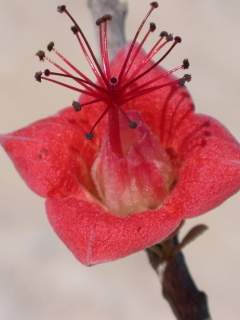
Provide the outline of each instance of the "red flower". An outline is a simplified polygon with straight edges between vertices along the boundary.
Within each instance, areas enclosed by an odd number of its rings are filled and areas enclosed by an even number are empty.
[[[44,80],[56,83],[82,93],[80,100],[56,115],[36,122],[28,127],[0,137],[1,143],[13,161],[17,169],[30,188],[41,196],[46,198],[46,207],[49,220],[55,231],[80,261],[85,264],[94,264],[119,258],[150,246],[162,240],[175,230],[183,219],[201,214],[217,206],[240,188],[240,146],[230,133],[217,121],[207,116],[195,113],[192,101],[184,85],[191,78],[188,74],[177,80],[172,74],[177,71],[188,68],[189,64],[186,58],[180,66],[167,72],[158,65],[181,40],[165,32],[161,33],[158,41],[146,55],[142,50],[143,45],[156,28],[152,22],[142,41],[137,45],[138,39],[148,17],[157,6],[157,2],[152,2],[148,13],[131,44],[121,50],[109,64],[107,41],[107,27],[110,16],[105,16],[97,21],[100,32],[100,47],[103,67],[98,63],[82,31],[65,6],[58,7],[59,11],[66,14],[73,22],[72,30],[97,79],[97,84],[77,69],[49,43],[48,49],[65,63],[65,68],[50,59],[42,50],[37,53],[40,60],[47,60],[58,72],[47,70],[43,73],[39,72],[35,76],[39,82]],[[154,63],[150,61],[160,50],[167,48],[166,53]],[[69,84],[56,80],[56,76],[74,81],[76,85]]]

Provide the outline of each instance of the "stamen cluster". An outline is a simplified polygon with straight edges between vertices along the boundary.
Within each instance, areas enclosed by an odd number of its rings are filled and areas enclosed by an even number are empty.
[[[36,55],[38,56],[40,61],[47,61],[54,69],[54,71],[48,69],[36,73],[35,78],[39,83],[43,80],[54,83],[86,95],[91,99],[83,104],[81,104],[75,100],[72,105],[76,112],[82,110],[84,106],[89,106],[97,102],[103,102],[106,106],[103,112],[85,135],[86,139],[92,139],[94,130],[98,124],[108,112],[111,107],[117,108],[129,121],[129,127],[135,129],[138,123],[133,119],[129,119],[123,108],[126,103],[139,97],[161,89],[165,87],[170,87],[183,86],[191,80],[191,76],[187,74],[177,80],[169,80],[169,75],[181,70],[189,68],[189,63],[188,59],[184,59],[182,64],[172,69],[165,74],[144,82],[144,77],[152,72],[170,53],[182,40],[179,36],[174,36],[165,31],[161,32],[158,39],[147,54],[144,60],[139,62],[137,59],[145,43],[148,39],[156,30],[156,26],[152,21],[140,42],[139,38],[148,19],[154,10],[158,8],[158,3],[154,1],[150,3],[150,8],[140,25],[130,45],[124,61],[118,75],[112,74],[110,64],[107,33],[108,35],[108,26],[113,16],[107,14],[95,21],[99,29],[101,64],[97,59],[84,33],[65,5],[58,6],[58,12],[66,15],[73,24],[71,29],[79,44],[80,48],[88,63],[96,79],[96,83],[72,64],[66,57],[55,48],[54,42],[50,42],[47,46],[48,52],[53,54],[63,62],[65,66],[61,65],[51,58],[42,50],[38,51]],[[165,53],[152,64],[148,64],[162,49],[166,49]],[[74,85],[57,80],[56,78],[63,78],[74,81]],[[166,82],[160,85],[155,83],[162,78],[166,78]],[[138,80],[142,80],[141,85],[135,86]]]

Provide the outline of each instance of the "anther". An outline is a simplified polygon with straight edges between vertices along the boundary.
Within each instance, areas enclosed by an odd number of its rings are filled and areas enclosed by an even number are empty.
[[[96,20],[96,24],[98,27],[101,23],[112,20],[112,16],[109,14],[107,14],[103,16]]]
[[[59,6],[57,7],[57,11],[60,13],[62,13],[66,11],[66,6],[64,5]]]
[[[76,101],[73,101],[72,104],[73,107],[76,112],[79,112],[82,108],[80,103]]]
[[[183,69],[188,69],[190,65],[189,60],[188,59],[184,59],[183,62],[182,67],[183,65]]]
[[[192,78],[191,75],[187,74],[186,73],[183,77],[178,80],[178,82],[180,86],[184,86],[186,82],[190,82]]]
[[[47,69],[44,71],[44,75],[47,77],[50,76],[51,73],[49,69]]]
[[[35,76],[36,81],[41,82],[42,78],[42,72],[40,71],[38,72],[36,72],[34,78]]]
[[[47,46],[47,49],[50,53],[54,48],[54,43],[52,40]]]
[[[192,80],[192,76],[190,74],[186,74],[183,76],[186,82],[190,82]]]
[[[163,31],[160,33],[160,37],[166,37],[166,39],[168,35],[169,35],[167,31]]]
[[[45,57],[45,52],[43,50],[39,50],[36,54],[36,57],[37,55],[40,61],[44,61]]]
[[[136,129],[138,125],[137,122],[133,121],[130,121],[129,123],[129,127],[132,129]]]
[[[86,133],[85,136],[86,139],[91,140],[94,138],[94,134],[90,132],[88,133]]]
[[[152,22],[151,21],[149,28],[151,32],[154,32],[156,29],[156,24]]]
[[[72,32],[75,34],[77,34],[79,32],[79,28],[75,25],[71,27]]]
[[[181,43],[182,41],[181,37],[180,36],[176,36],[174,39],[175,42],[177,43]]]
[[[116,85],[118,81],[118,79],[116,77],[112,77],[110,80],[111,84]]]
[[[158,2],[154,1],[155,2],[151,2],[150,5],[154,8],[158,8],[159,6]]]
[[[173,40],[173,34],[169,34],[166,36],[166,40],[169,42]]]

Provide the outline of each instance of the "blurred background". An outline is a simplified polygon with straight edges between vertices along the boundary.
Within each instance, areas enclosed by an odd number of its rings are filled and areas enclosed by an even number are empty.
[[[0,319],[5,320],[68,320],[83,319],[88,320],[127,319],[175,320],[167,304],[161,296],[161,290],[156,276],[149,265],[144,251],[118,261],[89,268],[82,266],[65,247],[52,231],[46,219],[43,200],[31,192],[20,178],[5,153],[1,149],[0,154],[0,304]],[[240,116],[239,103],[240,82],[239,77],[239,57],[240,3],[236,0],[162,0],[154,18],[160,30],[167,30],[182,36],[183,42],[167,60],[166,66],[175,66],[186,57],[190,58],[193,80],[189,86],[199,112],[210,114],[224,123],[239,140],[240,138],[239,120]],[[51,40],[55,41],[58,48],[79,65],[83,71],[89,72],[69,29],[69,22],[55,11],[59,1],[43,1],[0,0],[0,45],[1,49],[0,70],[0,133],[17,129],[35,120],[52,114],[71,103],[77,96],[72,92],[49,85],[40,85],[33,80],[33,74],[41,68],[34,54]],[[239,320],[240,260],[239,203],[239,193],[210,213],[188,222],[184,228],[185,233],[190,226],[199,222],[207,224],[210,228],[208,232],[184,251],[195,279],[200,288],[205,290],[209,296],[210,309],[214,319],[222,320],[226,319]],[[70,7],[96,49],[94,25],[85,0],[66,0],[65,4]],[[126,33],[129,40],[148,7],[148,0],[128,0],[129,8]]]

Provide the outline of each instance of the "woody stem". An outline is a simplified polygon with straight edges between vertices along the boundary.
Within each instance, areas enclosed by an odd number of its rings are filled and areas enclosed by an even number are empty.
[[[208,308],[207,298],[206,294],[198,289],[189,270],[184,256],[181,251],[171,256],[171,253],[178,244],[178,239],[176,235],[175,236],[146,250],[150,264],[157,274],[162,286],[162,293],[164,297],[168,302],[177,320],[210,320],[210,316]]]
[[[168,302],[177,320],[210,320],[206,294],[203,292],[198,290],[187,266],[183,253],[180,251],[170,257],[168,253],[172,252],[178,243],[177,235],[174,235],[160,244],[158,244],[151,248],[147,249],[148,257],[151,265],[156,272],[162,285],[162,292],[164,297]],[[124,44],[126,42],[124,28],[127,9],[125,4],[121,4],[119,0],[88,0],[88,5],[93,15],[95,21],[105,14],[111,14],[113,17],[109,31],[109,43],[110,57],[113,57],[116,53]],[[117,116],[114,112],[113,116]],[[167,255],[169,259],[165,259]]]

